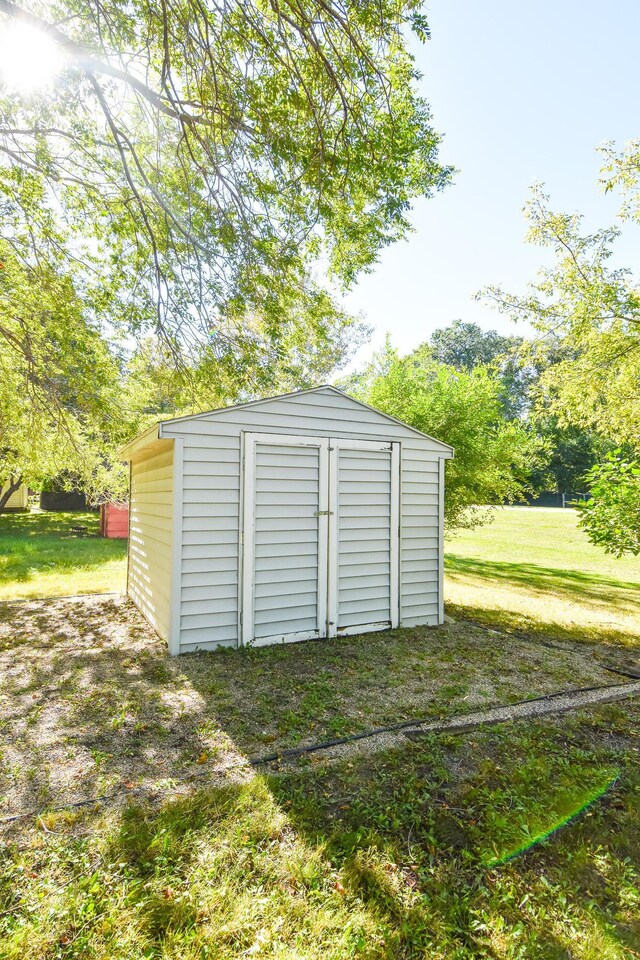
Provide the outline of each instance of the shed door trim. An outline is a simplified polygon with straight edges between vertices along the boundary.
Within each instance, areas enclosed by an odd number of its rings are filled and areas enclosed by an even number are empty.
[[[244,433],[243,521],[241,557],[242,561],[241,634],[242,645],[262,646],[276,642],[294,642],[319,638],[325,635],[327,616],[327,586],[329,498],[328,464],[329,438],[282,434],[248,433]],[[280,446],[313,447],[318,448],[318,556],[317,579],[317,628],[280,635],[277,641],[273,637],[255,638],[254,594],[255,590],[256,472],[256,444]]]
[[[399,623],[399,553],[400,519],[400,442],[360,440],[346,438],[332,438],[330,442],[329,467],[330,486],[329,505],[329,555],[327,636],[331,637],[378,631],[397,627]],[[390,506],[389,585],[390,619],[377,622],[361,623],[355,626],[339,626],[339,516],[340,508],[339,485],[339,459],[341,450],[390,451]]]

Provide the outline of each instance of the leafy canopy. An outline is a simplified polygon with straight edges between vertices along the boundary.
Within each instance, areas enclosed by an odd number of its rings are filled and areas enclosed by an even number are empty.
[[[605,453],[610,446],[591,430],[571,424],[559,424],[557,416],[549,411],[548,390],[540,385],[541,378],[550,366],[565,358],[559,343],[547,343],[544,348],[521,337],[500,335],[496,330],[484,330],[476,324],[457,320],[448,326],[434,330],[428,343],[434,358],[459,370],[472,370],[483,366],[499,381],[502,412],[507,419],[520,421],[540,442],[540,454],[546,449],[546,455],[538,458],[532,469],[530,480],[533,491],[553,490],[576,493],[585,489],[585,474]]]
[[[520,351],[523,342],[521,337],[500,335],[496,330],[484,330],[476,324],[456,320],[448,326],[436,329],[431,336],[429,342],[432,354],[435,359],[456,369],[469,371],[479,366],[487,366],[501,381],[501,402],[505,414],[510,420],[525,415],[528,405],[528,396],[534,372],[529,364],[522,362]]]
[[[105,457],[122,441],[126,427],[118,389],[119,367],[103,338],[88,319],[85,305],[69,276],[62,270],[55,247],[47,247],[34,220],[29,235],[22,236],[16,231],[11,244],[0,238],[0,511],[4,506],[14,486],[24,483],[37,487],[42,480],[66,471],[91,494],[105,482]],[[20,247],[31,243],[38,249],[29,265],[19,256]],[[121,480],[114,474],[109,482],[121,486]]]
[[[581,522],[588,532],[591,540],[619,558],[626,553],[640,554],[640,464],[636,461],[630,461],[618,450],[608,455],[604,462],[593,468],[588,474],[588,478],[592,499],[581,507]]]
[[[293,292],[306,297],[319,287],[311,268],[320,259],[337,284],[348,284],[374,263],[381,248],[407,232],[410,201],[444,185],[449,173],[437,160],[438,135],[432,129],[428,105],[416,92],[417,74],[406,42],[407,26],[425,32],[417,0],[345,0],[336,4],[322,0],[301,5],[280,0],[204,4],[199,0],[119,3],[115,0],[48,0],[44,2],[0,0],[0,22],[4,28],[17,21],[44,32],[64,56],[65,68],[54,87],[28,97],[11,89],[0,90],[0,180],[10,184],[16,168],[35,174],[43,186],[42,202],[77,233],[73,243],[102,248],[107,268],[119,285],[124,317],[133,330],[155,325],[167,339],[195,338],[258,312],[274,330],[288,314]]]
[[[590,234],[583,233],[580,216],[554,213],[550,208],[548,197],[536,187],[527,208],[530,241],[553,252],[553,263],[541,271],[524,296],[508,294],[498,288],[489,288],[485,295],[512,319],[529,321],[538,332],[537,348],[555,354],[556,362],[549,363],[540,378],[540,403],[560,428],[576,427],[597,434],[603,448],[621,447],[622,455],[610,457],[588,474],[593,500],[582,512],[582,523],[592,540],[619,554],[625,551],[636,552],[640,532],[638,512],[632,505],[637,502],[637,458],[640,454],[640,291],[630,270],[612,266],[613,244],[619,233],[619,228],[602,229]],[[637,143],[620,155],[607,148],[608,186],[623,186],[627,199],[623,212],[631,221],[640,221],[640,155]]]
[[[549,206],[549,198],[536,187],[526,210],[529,225],[528,240],[552,251],[554,260],[551,266],[541,270],[524,296],[511,295],[496,287],[489,288],[484,295],[512,320],[526,320],[539,332],[538,347],[556,354],[557,361],[549,364],[540,379],[541,387],[560,423],[573,423],[591,429],[615,443],[625,442],[636,446],[640,441],[640,295],[630,270],[611,267],[612,245],[619,233],[617,228],[604,229],[591,234],[582,234],[580,216],[553,213]]]
[[[157,412],[151,382],[164,382],[163,411],[191,410],[317,382],[340,366],[367,331],[341,308],[337,295],[375,262],[380,249],[408,232],[411,201],[443,187],[450,175],[437,158],[439,138],[432,126],[428,105],[417,93],[417,74],[407,44],[411,27],[424,40],[429,30],[416,0],[315,0],[304,5],[278,0],[205,4],[198,0],[120,3],[115,0],[0,0],[0,30],[7,33],[19,23],[44,35],[63,57],[63,68],[52,85],[27,93],[0,80],[0,237],[6,265],[0,331],[0,364],[8,371],[2,415],[3,474],[67,471],[96,487],[121,432],[132,432]],[[21,435],[35,441],[31,450],[17,440]]]
[[[456,528],[471,527],[487,519],[482,505],[516,500],[527,487],[528,475],[538,456],[538,444],[518,422],[507,420],[503,413],[500,398],[500,383],[483,365],[470,370],[457,370],[434,360],[429,345],[424,345],[402,358],[388,343],[365,370],[343,381],[344,388],[358,398],[455,447],[455,459],[447,463],[445,494],[445,520],[449,533]]]

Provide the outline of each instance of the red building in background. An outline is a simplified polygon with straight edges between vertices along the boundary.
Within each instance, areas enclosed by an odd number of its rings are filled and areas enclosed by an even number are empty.
[[[129,509],[128,504],[111,502],[101,504],[100,525],[100,535],[107,538],[127,538],[129,533]]]

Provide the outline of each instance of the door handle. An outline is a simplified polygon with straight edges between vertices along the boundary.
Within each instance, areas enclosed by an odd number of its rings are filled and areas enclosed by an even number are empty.
[[[333,515],[333,511],[327,510],[321,510],[319,511],[315,511],[314,513],[314,517],[327,516]]]

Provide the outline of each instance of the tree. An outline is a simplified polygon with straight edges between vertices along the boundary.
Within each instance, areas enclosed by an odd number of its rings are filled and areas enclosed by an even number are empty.
[[[275,333],[266,329],[263,318],[255,315],[245,326],[242,343],[237,353],[219,352],[215,337],[210,342],[185,352],[176,363],[175,349],[170,350],[163,341],[151,336],[145,338],[126,366],[125,381],[126,405],[136,429],[141,429],[149,420],[212,409],[266,395],[313,387],[326,382],[334,372],[345,365],[353,348],[369,335],[369,329],[343,312],[337,314],[329,297],[317,291],[314,297],[298,305],[294,316]]]
[[[606,460],[592,469],[587,476],[592,499],[581,505],[581,523],[592,541],[618,557],[628,553],[640,555],[640,462],[627,459],[619,450],[608,455]]]
[[[42,442],[30,460],[25,447],[3,456],[45,468],[49,446],[56,457],[45,470],[64,467],[96,493],[98,476],[109,491],[116,481],[108,469],[116,446],[114,423],[129,433],[157,414],[199,408],[316,382],[343,363],[364,327],[341,308],[338,295],[375,262],[380,249],[408,232],[411,201],[445,186],[451,172],[437,161],[439,138],[432,127],[428,105],[417,93],[417,74],[407,43],[410,28],[423,40],[429,32],[416,0],[296,4],[288,2],[204,4],[199,0],[118,3],[114,0],[0,0],[0,29],[6,37],[18,24],[62,56],[62,68],[51,86],[26,93],[3,71],[0,87],[0,237],[15,283],[0,346],[5,366],[20,371],[13,389],[29,399],[28,434]],[[154,373],[168,389],[159,412],[136,370],[144,366],[131,345],[148,339],[155,344]],[[21,428],[9,403],[3,410],[3,436],[18,438]],[[50,370],[44,347],[65,336],[65,353],[52,349]],[[73,337],[65,335],[65,313],[73,317]],[[33,342],[42,348],[33,364],[27,355]]]
[[[11,243],[0,239],[0,513],[14,488],[22,483],[32,485],[63,472],[74,476],[90,496],[105,486],[109,452],[113,453],[126,434],[127,422],[120,401],[118,365],[101,335],[92,324],[87,305],[93,297],[88,288],[80,298],[71,277],[63,271],[64,258],[60,256],[55,234],[34,218],[26,235],[14,229]],[[110,473],[109,485],[120,483],[116,474]],[[24,260],[22,254],[30,245],[32,256]],[[4,213],[10,215],[10,208],[5,205]],[[99,298],[93,308],[99,309]]]
[[[548,197],[536,188],[527,209],[530,242],[552,250],[555,258],[554,265],[541,271],[524,296],[510,295],[497,288],[489,288],[485,295],[503,312],[515,320],[527,320],[539,331],[539,348],[548,347],[561,357],[542,372],[540,383],[551,409],[562,423],[573,423],[595,431],[616,445],[623,441],[636,444],[640,433],[640,297],[629,270],[609,267],[613,243],[620,231],[612,228],[585,235],[580,233],[581,219],[578,215],[554,214],[549,207]]]
[[[445,490],[445,521],[449,532],[457,528],[471,527],[485,521],[488,515],[482,506],[518,499],[527,488],[529,473],[539,454],[538,442],[519,423],[505,419],[501,407],[499,382],[483,365],[466,372],[434,361],[429,345],[423,345],[405,357],[400,357],[388,342],[384,349],[365,370],[342,381],[344,388],[358,398],[453,446],[456,452],[455,459],[448,463]]]
[[[0,82],[0,223],[11,300],[0,335],[2,366],[17,373],[2,409],[5,476],[20,463],[25,474],[63,469],[89,487],[90,496],[118,485],[110,469],[117,443],[155,415],[210,406],[312,383],[340,366],[365,333],[362,324],[340,308],[339,293],[374,262],[381,248],[408,232],[411,201],[445,186],[450,172],[437,161],[439,138],[432,127],[428,105],[417,93],[417,74],[407,45],[410,28],[425,40],[428,28],[415,0],[296,4],[288,2],[204,4],[199,0],[118,3],[114,0],[0,0],[0,28],[6,37],[19,25],[59,54],[63,64],[53,85],[26,93],[3,70]],[[143,381],[144,362],[164,389],[154,398]],[[16,439],[23,436],[38,442],[32,453]],[[19,417],[22,397],[28,397],[28,421]],[[131,347],[145,342],[146,358]]]
[[[417,72],[407,46],[407,27],[424,39],[428,30],[416,0],[367,0],[337,4],[320,0],[304,5],[278,0],[262,3],[204,3],[200,0],[120,3],[116,0],[0,1],[2,28],[18,23],[39,31],[64,58],[64,68],[53,89],[27,97],[9,87],[0,92],[0,181],[8,193],[15,185],[17,170],[37,179],[43,207],[75,233],[66,250],[77,271],[96,249],[121,297],[120,319],[134,332],[153,329],[171,345],[220,333],[242,331],[242,322],[259,314],[273,331],[291,318],[292,301],[318,295],[313,269],[320,257],[337,284],[347,285],[373,264],[381,248],[407,233],[410,202],[445,185],[450,172],[437,162],[438,137],[432,127],[427,103],[416,93]]]
[[[610,447],[627,446],[630,456],[610,460],[590,474],[594,503],[582,514],[585,527],[598,543],[603,543],[604,525],[596,526],[598,500],[618,469],[620,489],[630,487],[627,465],[640,451],[640,294],[630,270],[611,267],[612,246],[619,232],[615,227],[583,235],[580,216],[553,213],[547,196],[536,187],[527,208],[530,241],[553,251],[554,264],[543,270],[524,296],[508,295],[499,288],[490,288],[485,295],[512,319],[529,321],[539,332],[538,349],[542,351],[547,347],[561,357],[544,369],[539,380],[539,403],[555,417],[560,427],[574,426],[597,434]],[[602,507],[607,514],[612,546],[621,550],[623,541],[615,531],[626,529],[638,520],[635,512],[626,513],[630,501],[623,497],[602,499]],[[630,167],[622,157],[616,177],[624,172],[626,189],[631,190]],[[616,524],[610,523],[615,508],[621,511]],[[628,542],[632,550],[636,536],[629,530]],[[632,203],[627,215],[640,218]],[[640,170],[637,166],[635,183],[637,195]],[[615,158],[609,155],[610,167],[616,166]]]
[[[541,410],[535,410],[528,423],[538,437],[546,443],[548,451],[548,459],[533,470],[530,479],[532,487],[539,491],[554,490],[559,493],[579,493],[587,491],[587,474],[604,456],[610,445],[593,432],[571,424],[560,426],[557,417]]]
[[[510,336],[506,337],[493,330],[486,331],[476,324],[462,321],[458,319],[446,327],[436,329],[431,336],[429,341],[434,358],[440,362],[461,370],[470,370],[480,365],[489,366],[520,345],[521,338]]]
[[[434,359],[457,369],[469,371],[479,366],[487,366],[501,381],[501,399],[503,410],[508,419],[515,419],[524,416],[528,407],[530,387],[535,377],[535,369],[523,359],[521,351],[524,339],[514,336],[503,336],[494,330],[486,331],[476,324],[456,320],[447,327],[436,329],[429,340]]]

